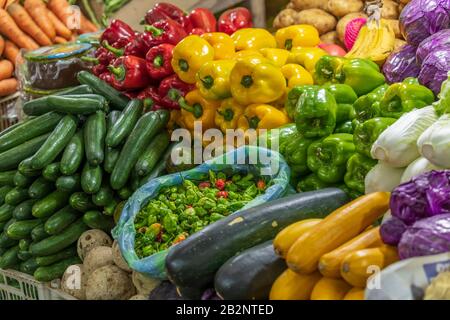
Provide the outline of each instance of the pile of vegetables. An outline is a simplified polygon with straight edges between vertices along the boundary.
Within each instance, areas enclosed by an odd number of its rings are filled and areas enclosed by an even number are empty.
[[[412,0],[405,8],[400,17],[400,25],[401,31],[408,43],[401,48],[389,57],[382,69],[385,74],[388,82],[397,82],[401,81],[407,77],[418,77],[420,83],[428,87],[437,95],[440,90],[442,82],[446,80],[450,62],[449,46],[450,22],[449,4],[447,1],[431,0]]]
[[[168,112],[163,110],[143,114],[143,106],[139,100],[130,100],[90,73],[83,71],[77,75],[81,85],[64,92],[29,101],[24,104],[24,112],[30,116],[26,120],[2,132],[0,139],[0,169],[1,195],[0,220],[2,232],[0,236],[1,259],[0,268],[13,268],[31,274],[39,281],[48,281],[60,277],[68,265],[79,263],[74,244],[80,235],[89,228],[100,229],[109,232],[114,225],[113,214],[116,222],[121,212],[120,201],[125,200],[143,183],[160,173],[153,171],[170,141],[166,132],[161,132],[168,120]]]
[[[182,185],[162,188],[159,192],[158,196],[151,200],[136,216],[134,224],[136,230],[135,247],[137,255],[141,258],[146,257],[163,250],[184,240],[190,235],[201,230],[208,225],[240,209],[264,191],[267,185],[263,179],[256,180],[252,173],[242,177],[238,174],[228,177],[222,172],[216,174],[210,170],[208,180],[197,183],[189,180],[184,180]]]
[[[14,71],[16,63],[20,63],[19,49],[33,50],[43,46],[47,46],[59,43],[64,43],[74,40],[77,34],[93,32],[99,29],[81,14],[81,24],[79,30],[71,30],[70,21],[70,10],[69,3],[65,0],[50,0],[47,4],[41,0],[25,0],[22,5],[15,1],[3,1],[0,5],[0,55],[3,59],[0,62],[0,96],[6,96],[17,91],[18,83],[14,75]]]

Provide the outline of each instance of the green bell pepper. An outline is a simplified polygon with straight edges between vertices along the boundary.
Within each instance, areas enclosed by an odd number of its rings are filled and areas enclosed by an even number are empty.
[[[435,99],[433,92],[426,87],[412,81],[412,80],[408,80],[401,83],[395,83],[389,86],[380,102],[380,113],[382,117],[398,118],[405,113],[414,109],[418,109],[432,104]]]
[[[314,88],[310,90],[307,90],[301,95],[296,107],[295,120],[298,132],[308,138],[318,138],[330,135],[334,131],[336,124],[336,118],[337,104],[335,99],[331,93],[324,89]]]
[[[353,106],[355,113],[355,118],[361,123],[372,118],[376,117],[380,115],[380,102],[389,86],[389,85],[385,84],[378,87],[371,92],[358,98],[354,103]]]
[[[378,117],[376,118],[370,119],[359,125],[355,128],[354,135],[353,134],[356,151],[368,157],[371,157],[371,149],[373,144],[382,132],[388,127],[394,123],[398,119],[392,118],[386,118]]]
[[[312,173],[299,181],[296,188],[298,192],[302,192],[313,191],[333,186],[333,184],[327,183],[323,181],[314,173]]]
[[[334,133],[344,133],[353,134],[354,130],[353,122],[351,121],[345,121],[347,122],[343,122],[336,126]]]
[[[309,169],[313,172],[323,181],[327,183],[336,183],[340,181],[344,178],[347,161],[355,153],[355,147],[353,141],[353,134],[338,133],[329,136],[321,140],[314,142],[309,146],[307,154],[307,164]]]
[[[305,91],[313,89],[318,87],[319,86],[311,85],[300,85],[291,89],[288,94],[285,103],[285,108],[286,112],[289,117],[289,118],[294,119],[295,117],[295,112],[298,101],[300,97]]]
[[[330,92],[334,96],[337,103],[340,104],[353,104],[357,99],[358,98],[353,88],[348,85],[344,84],[334,83],[327,83],[322,86],[322,89],[323,88]]]
[[[361,193],[364,193],[365,187],[365,177],[370,170],[377,164],[377,161],[363,155],[358,152],[348,159],[346,173],[344,179],[346,186]]]
[[[444,81],[441,86],[441,90],[438,96],[439,100],[435,103],[433,105],[436,112],[439,116],[445,113],[449,113],[450,111],[450,75],[449,73],[447,80]]]
[[[385,82],[385,76],[381,73],[378,65],[370,60],[357,58],[353,59],[349,59],[341,57],[325,55],[318,60],[315,67],[314,79],[316,83],[321,85],[329,82],[346,84],[353,88],[356,94],[360,96],[368,93]]]

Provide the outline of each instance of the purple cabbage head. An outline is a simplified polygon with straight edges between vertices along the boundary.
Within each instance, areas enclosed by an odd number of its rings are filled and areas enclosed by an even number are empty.
[[[397,187],[392,191],[390,201],[390,207],[392,216],[402,220],[405,224],[410,225],[421,219],[445,213],[450,213],[450,184],[449,180],[450,176],[450,170],[432,171],[424,173],[414,178],[410,181],[402,184]]]
[[[405,259],[413,257],[438,254],[450,251],[450,214],[444,214],[442,215],[438,215],[415,222],[412,226],[409,226],[403,235],[398,246],[398,251],[400,259]]]
[[[401,220],[395,217],[391,217],[391,218],[383,223],[380,227],[380,233],[382,241],[386,244],[390,245],[397,246],[403,234],[407,230],[407,225]]]
[[[400,16],[400,28],[403,35],[409,44],[417,46],[425,39],[431,35],[441,30],[449,28],[450,24],[450,0],[411,0],[404,8]]]
[[[386,78],[388,83],[402,82],[405,78],[410,77],[416,78],[419,74],[420,70],[420,66],[416,63],[416,47],[409,45],[403,45],[398,51],[394,52],[390,55],[386,61],[383,66],[383,72]]]
[[[417,49],[416,56],[418,64],[421,65],[423,61],[431,52],[443,50],[450,50],[450,29],[444,29],[434,34],[422,41],[419,45]]]
[[[446,80],[448,76],[447,74],[450,69],[450,48],[446,50],[432,51],[424,60],[421,66],[421,70],[418,77],[420,83],[428,87],[437,95],[440,91],[442,83]]]

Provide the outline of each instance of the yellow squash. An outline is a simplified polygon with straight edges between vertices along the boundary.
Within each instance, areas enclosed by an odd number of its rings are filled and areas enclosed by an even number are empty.
[[[321,256],[335,249],[359,234],[387,211],[389,207],[389,200],[390,194],[386,192],[378,192],[360,197],[336,210],[307,232],[296,241],[289,250],[286,259],[289,268],[296,272],[308,274],[314,272],[318,267],[318,263]]]
[[[311,294],[311,300],[342,300],[345,296],[351,289],[350,285],[341,279],[336,279],[324,277],[318,281],[313,290]]]
[[[322,219],[305,219],[292,224],[280,231],[275,238],[273,242],[274,248],[276,253],[281,257],[285,258],[289,249],[298,238],[303,234],[314,226],[318,224]]]
[[[365,294],[365,288],[353,287],[345,296],[343,300],[364,300]]]
[[[287,269],[276,279],[272,286],[269,297],[270,300],[308,300],[315,285],[321,278],[320,273],[317,272],[309,275],[300,275],[288,269]]]
[[[354,251],[368,248],[376,246],[380,246],[382,242],[379,231],[379,227],[375,227],[377,228],[372,228],[364,232],[330,252],[325,254],[320,258],[318,268],[322,275],[328,277],[336,278],[340,278],[340,266],[342,261],[346,255]]]

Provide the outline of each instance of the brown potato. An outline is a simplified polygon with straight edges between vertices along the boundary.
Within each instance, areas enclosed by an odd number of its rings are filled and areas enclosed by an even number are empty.
[[[344,16],[350,13],[359,12],[363,10],[364,5],[363,1],[359,0],[329,0],[327,4],[326,11],[330,12],[330,13],[339,18]]]
[[[320,37],[321,41],[322,42],[328,44],[335,44],[343,46],[339,39],[336,31],[331,31],[329,32],[324,34]]]
[[[363,13],[355,12],[357,13],[351,13],[346,15],[339,20],[337,24],[336,29],[338,36],[339,41],[344,42],[345,30],[346,27],[349,22],[354,19],[359,18],[366,18],[367,20],[367,15]]]
[[[383,5],[381,11],[381,17],[385,19],[398,19],[399,15],[399,10],[398,5],[395,1],[389,0],[384,0],[383,3]]]
[[[328,0],[291,0],[294,9],[301,10],[316,8],[325,9],[327,4]]]
[[[395,37],[401,39],[403,38],[400,31],[399,22],[398,20],[390,19],[385,19],[385,22],[388,24],[390,24],[394,31],[395,35]]]
[[[277,29],[286,27],[295,24],[296,14],[297,16],[297,11],[296,11],[292,9],[285,9],[281,11],[280,11],[276,17],[275,18],[273,23],[273,27]]]
[[[409,3],[411,0],[399,0],[400,3],[405,5]]]
[[[307,9],[301,11],[297,13],[295,20],[295,24],[309,24],[314,26],[318,30],[320,35],[324,34],[335,29],[337,22],[336,18],[332,15],[323,10],[319,9]]]

